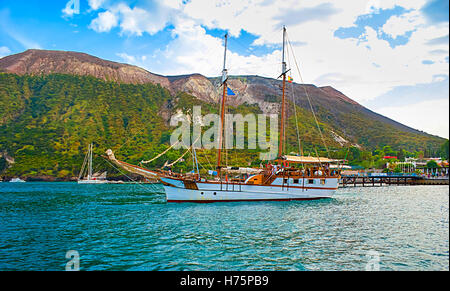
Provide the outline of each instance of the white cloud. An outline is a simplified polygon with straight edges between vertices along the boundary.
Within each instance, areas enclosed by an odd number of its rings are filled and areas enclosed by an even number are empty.
[[[116,55],[120,57],[122,59],[127,63],[131,64],[135,64],[137,61],[136,62],[136,57],[129,55],[125,53],[117,53]]]
[[[5,46],[1,46],[3,47],[0,47],[0,58],[1,58],[10,54],[11,52],[9,48]]]
[[[109,11],[104,11],[106,12],[99,13],[97,18],[92,21],[89,27],[98,32],[108,32],[118,24],[118,19],[117,15]]]
[[[422,130],[428,133],[434,134],[445,138],[449,138],[449,99],[441,99],[439,100],[434,100],[426,101],[406,106],[388,107],[379,109],[378,112],[390,118],[414,128]]]
[[[114,27],[120,27],[121,34],[140,35],[145,33],[152,34],[162,30],[170,23],[174,27],[171,31],[173,39],[167,45],[147,55],[141,56],[120,55],[124,60],[143,67],[155,73],[170,75],[196,73],[212,76],[220,75],[223,57],[223,46],[222,39],[207,34],[204,28],[227,30],[233,37],[238,37],[243,29],[257,37],[253,45],[278,46],[281,42],[281,27],[287,8],[292,8],[289,14],[292,19],[288,28],[288,36],[293,45],[305,82],[322,86],[331,85],[350,97],[361,103],[372,100],[396,87],[403,86],[413,86],[434,81],[436,75],[448,76],[449,69],[444,57],[448,56],[449,47],[447,42],[435,42],[431,47],[430,40],[442,38],[448,35],[448,23],[429,26],[420,10],[427,0],[337,1],[320,0],[300,3],[295,0],[284,0],[268,1],[264,0],[230,1],[192,0],[183,5],[178,1],[164,2],[159,0],[151,7],[139,1],[133,7],[122,3],[104,8],[115,16],[119,21],[103,26],[105,32]],[[364,27],[365,40],[341,39],[334,36],[334,32],[339,28],[353,26],[358,16],[381,11],[380,9],[390,9],[400,5],[407,13],[391,17],[380,30],[394,38],[413,30],[408,43],[392,47],[371,27]],[[268,54],[243,56],[233,51],[228,52],[228,68],[230,74],[255,74],[270,77],[277,77],[280,71],[280,49],[274,49]],[[319,18],[310,18],[311,21],[298,21],[306,11],[322,11],[325,7],[328,12],[327,17]],[[300,80],[295,68],[291,62],[294,80]],[[422,60],[430,60],[435,63],[429,65],[423,65]],[[101,14],[94,21],[100,22]]]
[[[172,32],[174,38],[166,47],[155,52],[151,55],[145,56],[131,56],[123,53],[117,54],[123,60],[135,65],[143,67],[152,72],[165,75],[178,75],[196,73],[200,73],[207,76],[215,76],[220,75],[222,69],[224,48],[223,40],[207,34],[205,29],[199,25],[188,19],[179,19]],[[276,50],[274,52],[260,57],[252,56],[243,56],[231,51],[227,51],[227,68],[233,74],[255,74],[256,70],[260,75],[264,75],[274,77],[279,70],[280,64],[281,52]]]
[[[174,1],[166,2],[162,1],[153,3],[151,7],[145,7],[143,8],[136,6],[132,8],[128,5],[124,3],[115,4],[107,7],[107,11],[98,14],[98,16],[91,22],[90,27],[91,28],[98,32],[108,32],[113,28],[119,26],[121,30],[121,34],[135,35],[140,36],[145,32],[152,35],[164,29],[172,18],[173,14],[177,12],[175,9],[179,8]]]
[[[425,24],[425,18],[421,17],[419,12],[417,10],[398,16],[393,16],[383,25],[382,30],[393,38],[395,39],[398,36],[404,35],[407,31],[413,31],[419,26]]]
[[[381,9],[390,9],[396,7],[394,6],[399,6],[403,7],[408,10],[413,9],[417,10],[424,6],[424,4],[428,1],[426,0],[368,0],[366,4],[366,13],[375,12],[379,11]]]
[[[334,86],[356,100],[361,101],[373,99],[397,86],[410,85],[430,81],[435,74],[448,74],[448,65],[444,63],[441,56],[429,54],[430,49],[425,43],[427,39],[441,36],[448,31],[448,27],[425,27],[424,19],[419,10],[426,1],[393,1],[351,2],[332,2],[333,6],[328,6],[333,13],[317,21],[292,23],[288,28],[289,39],[294,43],[307,42],[304,46],[294,45],[294,49],[302,70],[306,82]],[[281,44],[281,28],[280,17],[287,6],[301,14],[291,16],[299,18],[303,17],[297,1],[274,1],[266,5],[259,1],[220,2],[201,0],[189,2],[182,12],[187,16],[195,20],[196,25],[229,30],[231,35],[238,36],[242,29],[259,37],[254,45]],[[388,9],[399,5],[410,11],[403,16],[391,18],[383,28],[386,33],[396,37],[414,29],[409,44],[392,48],[387,41],[379,38],[376,31],[369,27],[365,27],[367,42],[358,44],[356,39],[341,39],[334,37],[334,31],[341,27],[352,26],[357,17],[368,12],[367,6],[379,9]],[[279,70],[278,65],[271,74],[267,74],[269,65],[265,64],[260,68],[255,67],[263,62],[254,57],[252,64],[246,64],[254,67],[253,73],[273,77]],[[315,1],[314,4],[302,3],[303,10],[313,11],[315,7],[323,7],[329,1]],[[432,60],[436,63],[425,68],[422,63],[423,58]],[[294,69],[294,79],[300,79]],[[263,55],[260,59],[267,58]]]
[[[151,14],[145,10],[137,7],[131,8],[125,5],[119,5],[118,10],[121,16],[121,21],[120,26],[123,32],[134,34],[140,36],[144,31],[152,35],[156,33],[165,27],[167,22],[165,21],[152,21],[156,20],[157,16]]]
[[[106,0],[88,0],[88,3],[92,10],[97,10],[102,6],[105,1]]]

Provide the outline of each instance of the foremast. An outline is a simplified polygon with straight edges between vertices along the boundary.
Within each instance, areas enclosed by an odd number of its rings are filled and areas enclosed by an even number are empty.
[[[222,83],[223,89],[221,108],[220,124],[219,129],[219,142],[218,146],[217,165],[218,176],[221,177],[221,168],[222,168],[221,164],[222,152],[223,142],[224,130],[225,108],[227,93],[227,87],[228,73],[226,67],[226,62],[227,44],[228,34],[224,34],[226,35],[224,37],[225,41],[224,62],[223,67],[221,83]]]
[[[285,60],[285,52],[286,32],[286,28],[287,27],[283,26],[283,37],[282,58],[282,72],[280,76],[281,77],[282,75],[282,97],[281,112],[281,116],[280,135],[279,142],[278,161],[281,166],[282,163],[283,149],[284,145],[285,119],[286,112],[285,103],[286,78],[286,73],[288,72],[287,67]]]

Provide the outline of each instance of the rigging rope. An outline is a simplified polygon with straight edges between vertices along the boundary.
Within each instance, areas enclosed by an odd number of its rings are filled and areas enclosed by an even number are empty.
[[[208,155],[205,150],[205,155],[204,155],[206,159],[208,164],[209,164],[210,169],[213,170],[213,167],[208,158]],[[206,171],[207,169],[203,167],[201,163],[199,161],[200,166],[201,165]]]
[[[295,56],[293,52],[294,61],[300,78],[300,80],[303,85],[304,90],[312,113],[315,121],[321,138],[324,146],[327,152],[327,156],[329,157],[329,151],[324,138],[318,122],[317,118],[310,99],[306,86],[304,86],[304,82]],[[292,52],[293,50],[292,45],[289,39],[288,38],[288,43],[291,48]]]
[[[224,136],[223,137],[223,148],[225,152],[225,163],[227,168],[228,166],[228,161],[229,153],[227,147],[227,143],[226,145],[227,140],[225,140],[225,138],[227,135],[226,136],[225,131],[223,131]],[[226,106],[226,101],[230,98],[227,98],[224,105],[226,109],[227,114],[229,114],[229,106]],[[224,122],[223,127],[225,126],[226,118],[226,116]],[[232,128],[234,127],[232,123]],[[233,133],[234,135],[234,131],[233,129]],[[234,137],[231,138],[234,139]],[[227,97],[229,97],[228,95]]]
[[[205,168],[198,160],[197,158],[197,163],[206,171],[207,171],[209,170]],[[189,147],[188,150],[191,154],[194,158],[194,155],[192,151],[191,152]],[[212,169],[211,163],[210,165],[211,169]]]
[[[80,180],[83,175],[84,171],[87,161],[88,154],[86,154],[84,160],[82,167],[82,168],[79,175],[78,180]]]
[[[294,89],[293,83],[291,82],[290,81],[291,87],[291,97],[293,104],[295,115],[295,121],[297,138],[299,150],[299,155],[303,156],[303,152],[302,150],[300,136],[298,124],[298,117],[296,108],[297,106],[295,102]],[[289,53],[287,55],[288,61],[288,65],[290,68],[290,60]]]
[[[150,184],[151,188],[151,190],[150,190],[145,186],[143,186],[141,182],[137,182],[137,181],[133,179],[125,173],[118,168],[108,160],[102,156],[101,156],[105,161],[118,171],[136,184],[143,188],[147,191],[151,192],[152,193],[156,192],[157,189],[156,188],[153,184]]]
[[[199,136],[192,144],[189,148],[183,143],[183,145],[186,149],[187,147],[187,151],[174,162],[170,164],[167,164],[167,161],[166,164],[162,167],[171,167],[177,163],[189,152],[190,152],[190,150],[197,142],[200,138]],[[191,154],[193,158],[194,160],[195,158],[192,152],[191,153]]]
[[[171,167],[177,163],[189,152],[190,152],[190,149],[187,150],[187,151],[174,162],[170,164],[166,165],[166,167]]]
[[[291,95],[294,108],[295,115],[296,129],[297,136],[298,140],[299,153],[302,157],[303,155],[303,151],[302,149],[300,136],[298,122],[298,118],[296,106],[297,108],[297,106],[295,102],[294,92],[294,88],[292,83],[291,82],[292,97]]]

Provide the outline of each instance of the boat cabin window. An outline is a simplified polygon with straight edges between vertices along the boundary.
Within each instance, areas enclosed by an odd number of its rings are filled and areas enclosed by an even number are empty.
[[[288,179],[284,179],[284,183],[287,184],[288,183]]]
[[[321,179],[321,185],[325,185],[326,184],[326,180],[325,179]]]
[[[294,179],[293,182],[295,184],[299,184],[299,179]]]
[[[308,184],[314,184],[314,179],[309,179],[308,182]]]

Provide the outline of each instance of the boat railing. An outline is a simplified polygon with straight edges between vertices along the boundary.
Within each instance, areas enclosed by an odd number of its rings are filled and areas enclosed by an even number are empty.
[[[223,191],[229,191],[238,192],[242,192],[242,184],[245,184],[241,182],[228,181],[230,180],[226,179],[225,181],[225,183],[222,178],[220,181],[220,190]]]
[[[282,176],[284,178],[290,178],[294,177],[303,178],[336,178],[340,177],[340,173],[337,171],[328,170],[312,171],[307,170],[305,171],[297,170],[295,171],[283,171]]]

